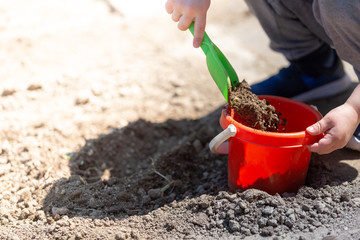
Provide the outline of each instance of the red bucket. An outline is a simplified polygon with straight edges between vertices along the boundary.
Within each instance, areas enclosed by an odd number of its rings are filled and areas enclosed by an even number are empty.
[[[228,153],[228,183],[229,187],[235,190],[244,190],[250,188],[260,189],[271,194],[289,192],[296,192],[305,182],[306,177],[311,155],[311,153],[306,146],[319,140],[323,136],[312,136],[306,133],[305,129],[309,126],[320,120],[323,116],[315,109],[308,105],[298,101],[286,98],[274,96],[258,96],[262,99],[265,99],[270,102],[287,122],[287,126],[281,126],[278,132],[270,132],[258,130],[251,128],[239,123],[239,118],[231,108],[223,109],[220,119],[220,124],[224,131],[215,137],[210,143],[211,150],[215,153]],[[228,144],[224,142],[228,139]]]

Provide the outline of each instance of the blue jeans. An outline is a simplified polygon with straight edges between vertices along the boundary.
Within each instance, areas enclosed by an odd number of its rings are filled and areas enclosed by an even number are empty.
[[[270,39],[270,47],[275,51],[282,53],[289,61],[299,59],[313,52],[318,49],[325,43],[336,49],[339,57],[352,65],[359,79],[360,79],[360,0],[257,0],[245,0],[251,11],[255,14],[264,30]]]

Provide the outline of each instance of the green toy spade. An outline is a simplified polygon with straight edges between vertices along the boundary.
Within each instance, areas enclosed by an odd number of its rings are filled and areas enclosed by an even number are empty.
[[[206,56],[206,61],[209,72],[227,102],[228,102],[229,90],[232,86],[237,86],[239,83],[238,77],[234,69],[224,55],[220,50],[211,40],[208,36],[206,32],[205,32],[202,43],[200,47]],[[189,28],[192,34],[194,34],[194,23],[192,23]]]

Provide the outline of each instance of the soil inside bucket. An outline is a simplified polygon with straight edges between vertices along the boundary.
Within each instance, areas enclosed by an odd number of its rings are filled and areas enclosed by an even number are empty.
[[[237,86],[232,88],[230,92],[230,98],[229,105],[235,112],[239,117],[244,125],[257,129],[265,131],[271,131],[273,132],[278,130],[278,128],[283,122],[280,118],[280,113],[277,113],[275,107],[271,105],[268,101],[259,99],[257,95],[253,94],[250,90],[249,84],[244,80]]]

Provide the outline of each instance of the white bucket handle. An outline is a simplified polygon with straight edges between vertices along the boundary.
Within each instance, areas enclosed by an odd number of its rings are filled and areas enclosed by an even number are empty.
[[[228,152],[228,143],[223,143],[231,137],[233,137],[235,136],[237,131],[235,126],[233,124],[229,124],[228,127],[221,132],[210,141],[209,146],[210,149],[212,153],[219,154],[227,154]]]

